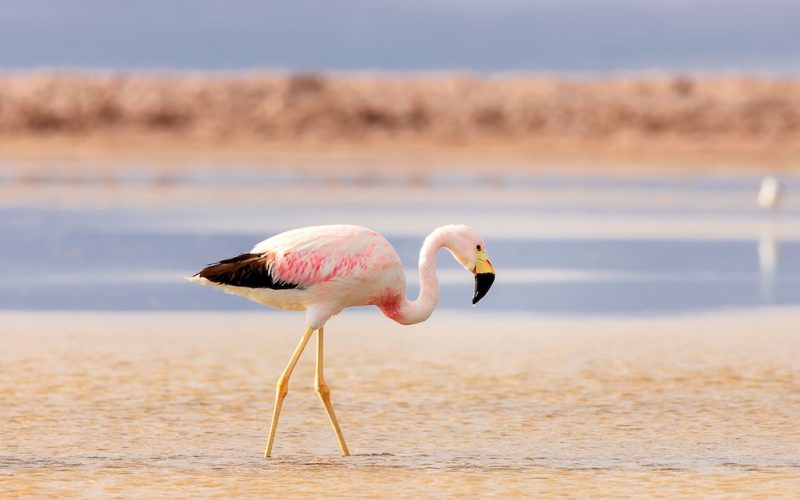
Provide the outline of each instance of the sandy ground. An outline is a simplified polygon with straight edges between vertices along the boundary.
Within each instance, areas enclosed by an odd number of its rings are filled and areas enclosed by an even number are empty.
[[[112,175],[135,168],[144,171],[172,174],[195,170],[200,163],[206,168],[229,170],[243,166],[268,171],[292,170],[331,173],[360,173],[422,175],[432,172],[461,172],[493,174],[645,175],[750,174],[797,175],[800,171],[800,140],[760,141],[749,143],[710,140],[688,141],[670,139],[636,140],[622,148],[607,140],[568,140],[561,137],[532,139],[527,141],[510,143],[502,141],[477,139],[462,143],[445,143],[428,139],[413,140],[398,138],[365,142],[349,140],[271,140],[249,137],[218,141],[165,134],[101,132],[90,136],[63,134],[0,134],[0,163],[23,166],[33,174],[101,172]]]
[[[305,353],[292,380],[272,460],[261,458],[276,379],[300,335],[302,318],[291,314],[175,314],[1,313],[0,318],[0,424],[0,492],[26,496],[295,496],[327,494],[331,496],[462,496],[466,494],[600,496],[694,496],[721,495],[792,496],[800,487],[800,338],[797,334],[800,310],[783,309],[664,318],[609,318],[567,319],[511,315],[484,315],[477,309],[464,314],[437,313],[426,323],[413,328],[396,326],[372,311],[345,313],[328,324],[326,370],[333,401],[354,456],[342,459],[313,387],[313,350]]]

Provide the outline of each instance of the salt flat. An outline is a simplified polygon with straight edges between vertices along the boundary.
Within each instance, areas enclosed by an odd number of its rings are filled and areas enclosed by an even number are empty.
[[[187,495],[375,495],[462,494],[482,491],[500,495],[557,494],[784,494],[800,487],[800,437],[795,426],[800,416],[800,311],[796,308],[725,312],[655,318],[579,318],[517,314],[482,314],[478,311],[437,312],[429,322],[412,328],[395,325],[371,310],[347,312],[329,323],[326,367],[335,405],[354,457],[339,458],[334,436],[313,388],[313,353],[305,353],[292,379],[272,460],[262,459],[275,382],[302,329],[302,319],[292,314],[224,313],[58,313],[3,312],[0,316],[0,389],[3,438],[0,448],[0,489],[7,494],[83,496],[90,494],[160,497],[178,490]]]

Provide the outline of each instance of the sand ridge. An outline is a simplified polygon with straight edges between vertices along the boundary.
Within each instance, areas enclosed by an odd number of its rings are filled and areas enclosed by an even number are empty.
[[[564,168],[589,162],[596,168],[606,159],[690,164],[694,166],[751,164],[796,169],[800,145],[800,80],[795,78],[736,76],[646,75],[574,78],[527,75],[484,76],[461,74],[407,75],[253,73],[249,74],[102,74],[43,72],[0,75],[0,156],[33,156],[95,152],[164,155],[166,151],[262,155],[286,155],[295,158],[310,154],[348,158],[393,155],[407,160],[416,156],[455,156],[462,164],[478,153],[484,159],[536,160],[540,167],[553,157]]]

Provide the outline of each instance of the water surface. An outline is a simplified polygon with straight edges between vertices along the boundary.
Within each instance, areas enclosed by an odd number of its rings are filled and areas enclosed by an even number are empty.
[[[799,304],[800,293],[800,205],[790,196],[778,212],[764,212],[753,203],[757,177],[584,177],[430,173],[421,177],[356,173],[319,173],[234,169],[227,173],[199,165],[197,170],[160,174],[151,170],[118,172],[109,185],[106,173],[26,175],[10,164],[3,171],[6,204],[0,206],[0,231],[4,235],[0,265],[0,310],[255,310],[261,306],[184,282],[182,278],[217,260],[248,251],[258,241],[292,227],[325,223],[358,223],[380,230],[396,247],[407,270],[411,297],[416,294],[416,261],[423,237],[438,224],[469,223],[483,234],[499,276],[495,287],[479,306],[482,310],[569,314],[647,315]],[[437,263],[442,281],[441,308],[468,309],[471,279],[443,252]],[[800,191],[800,181],[786,178],[787,192]]]

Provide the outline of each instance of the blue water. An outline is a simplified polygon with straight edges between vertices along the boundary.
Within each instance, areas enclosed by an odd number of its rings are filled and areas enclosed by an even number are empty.
[[[569,315],[604,314],[624,315],[669,314],[725,309],[800,304],[800,241],[773,242],[777,257],[773,269],[764,269],[759,259],[759,242],[754,239],[691,239],[487,238],[487,246],[498,273],[494,288],[477,307],[489,311],[513,311]],[[155,220],[194,213],[194,209],[172,210],[129,208],[79,208],[21,206],[0,208],[0,277],[0,310],[259,310],[263,308],[244,299],[182,281],[182,277],[193,273],[211,262],[249,250],[256,242],[276,232],[265,223],[263,231],[242,233],[165,230],[163,226],[148,228]],[[440,253],[438,267],[457,278],[443,281],[440,308],[463,309],[471,307],[471,277],[465,271],[458,281],[457,266],[446,252]],[[425,229],[416,237],[385,233],[398,251],[405,265],[413,274]],[[416,284],[410,283],[409,295],[416,295]],[[520,278],[520,269],[534,275]]]

